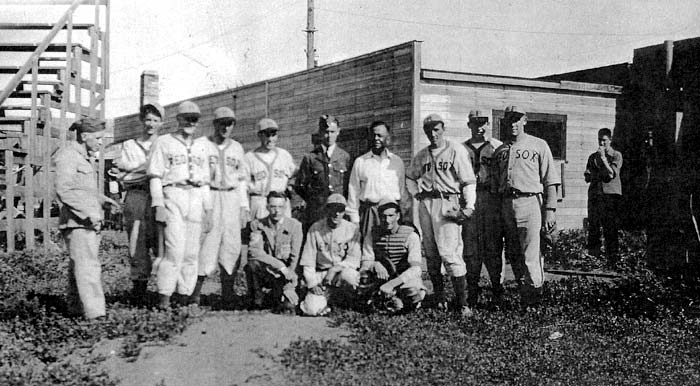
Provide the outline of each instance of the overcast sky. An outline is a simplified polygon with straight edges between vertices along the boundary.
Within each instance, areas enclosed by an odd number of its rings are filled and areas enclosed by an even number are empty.
[[[700,36],[700,0],[517,0],[316,0],[316,37],[319,66],[412,40],[423,40],[423,68],[531,77],[631,61],[633,49],[662,42]],[[139,76],[143,70],[158,70],[161,80],[161,102],[167,103],[302,70],[306,67],[305,47],[306,0],[112,0],[111,19],[111,88],[108,92],[107,118],[136,112],[138,106]],[[0,21],[17,20],[28,17],[28,7],[6,7]]]

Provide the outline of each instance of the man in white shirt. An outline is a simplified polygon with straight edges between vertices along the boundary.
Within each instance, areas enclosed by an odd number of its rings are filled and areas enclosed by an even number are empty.
[[[374,225],[379,224],[378,203],[383,198],[394,200],[400,203],[405,184],[405,170],[403,161],[400,157],[389,151],[387,147],[390,143],[391,131],[387,123],[380,121],[375,121],[370,126],[370,131],[373,138],[373,143],[370,151],[359,157],[355,161],[351,172],[348,190],[348,203],[346,212],[353,223],[359,224],[362,237],[369,233]]]

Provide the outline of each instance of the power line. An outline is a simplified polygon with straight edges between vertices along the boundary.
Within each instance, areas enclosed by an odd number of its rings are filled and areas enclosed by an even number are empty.
[[[316,8],[316,9],[333,13],[349,15],[379,20],[403,23],[430,26],[443,27],[459,29],[511,33],[539,34],[550,35],[573,36],[618,36],[622,37],[633,36],[653,36],[669,32],[632,33],[614,33],[592,32],[573,32],[551,31],[543,31],[527,30],[469,26],[454,24],[431,23],[411,20],[386,17],[365,14],[326,8]]]

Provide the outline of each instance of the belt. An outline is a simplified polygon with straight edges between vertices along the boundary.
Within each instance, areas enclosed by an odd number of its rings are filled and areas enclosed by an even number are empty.
[[[175,187],[187,190],[195,188],[198,188],[204,185],[197,185],[190,182],[186,183],[175,183],[169,184],[163,187]]]
[[[427,199],[429,198],[433,199],[447,197],[451,196],[460,195],[460,193],[449,193],[432,190],[430,191],[424,191],[417,194],[416,197],[419,200]]]
[[[124,186],[124,190],[127,191],[144,191],[148,192],[149,190],[149,184],[145,183],[147,184],[128,184],[130,185],[125,184]]]
[[[237,189],[237,187],[231,187],[223,188],[210,186],[210,190],[217,191],[232,191]]]
[[[366,200],[361,200],[360,202],[360,206],[363,207],[370,207],[377,206],[379,202],[370,201]]]
[[[540,194],[538,193],[526,192],[522,192],[516,189],[508,189],[503,193],[503,197],[506,198],[515,198],[530,197]]]

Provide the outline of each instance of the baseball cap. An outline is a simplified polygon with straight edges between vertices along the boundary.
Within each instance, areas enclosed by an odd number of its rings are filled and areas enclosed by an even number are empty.
[[[398,211],[400,210],[400,206],[397,201],[387,198],[383,198],[379,201],[378,206],[378,211],[382,211],[386,209],[393,208],[394,208]]]
[[[339,205],[346,206],[347,204],[346,200],[342,195],[338,193],[334,193],[329,196],[326,201],[326,205]]]
[[[199,107],[193,102],[191,101],[184,101],[178,105],[177,112],[177,116],[186,115],[195,116],[199,117],[201,114]]]
[[[441,122],[444,126],[444,122],[441,116],[437,114],[434,113],[429,115],[424,119],[423,124],[424,127],[431,127],[436,125]]]
[[[475,109],[476,110],[471,110],[468,115],[468,118],[469,122],[488,122],[489,120],[489,116],[481,112],[481,110]]]
[[[505,108],[505,114],[506,116],[511,115],[515,115],[519,117],[526,115],[526,114],[525,110],[520,108],[520,107],[513,105],[512,105]]]
[[[279,128],[277,124],[273,119],[267,118],[263,118],[257,122],[256,127],[256,128],[258,132],[270,129],[279,130]]]
[[[214,121],[220,121],[218,120],[227,121],[235,121],[235,114],[234,114],[233,110],[227,107],[220,107],[214,110]]]
[[[69,127],[69,131],[75,131],[78,133],[90,132],[88,133],[99,132],[105,130],[105,121],[97,119],[91,118],[82,118],[76,121]]]
[[[154,102],[150,102],[143,105],[140,109],[140,113],[143,117],[144,116],[149,112],[154,112],[162,119],[166,118],[165,117],[165,111],[163,107],[159,104]]]

